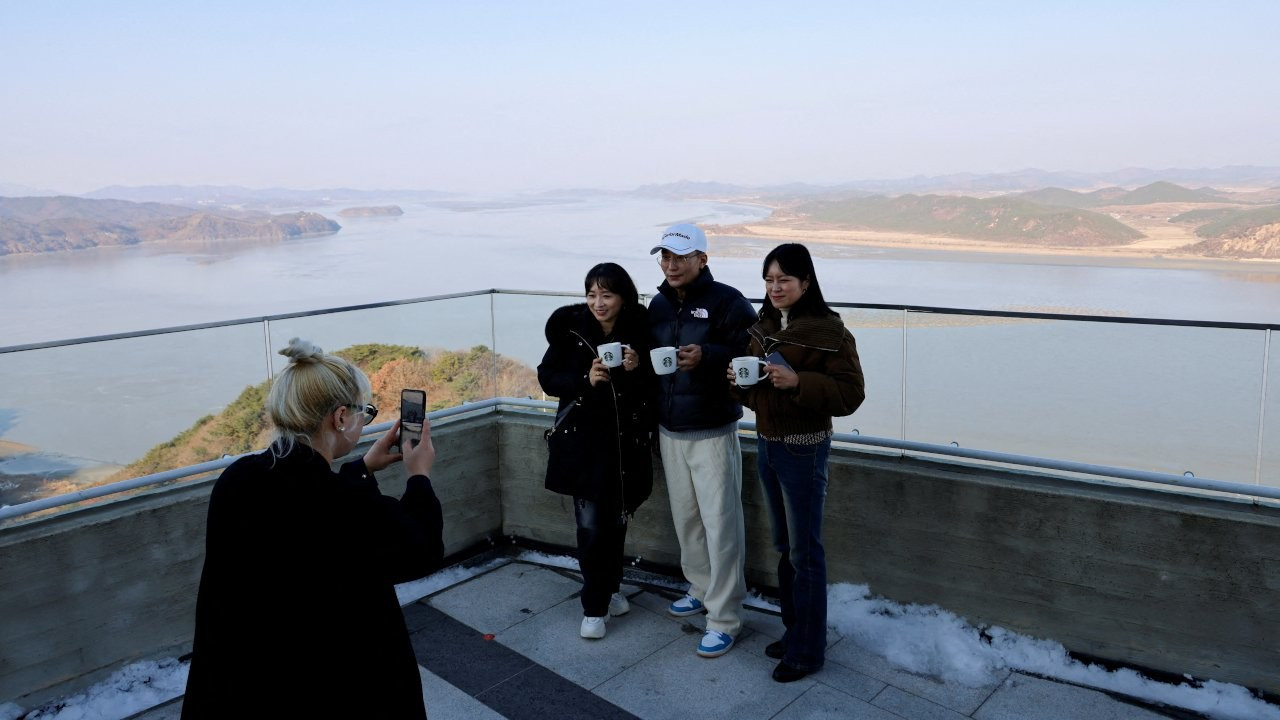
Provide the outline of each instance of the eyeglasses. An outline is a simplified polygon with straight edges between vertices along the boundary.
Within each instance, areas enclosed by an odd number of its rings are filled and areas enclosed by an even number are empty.
[[[362,425],[369,425],[378,413],[378,409],[375,405],[371,404],[359,405],[352,405],[350,406],[361,413],[361,417]]]
[[[665,251],[658,257],[657,262],[661,265],[674,265],[687,264],[697,260],[702,253],[696,251],[687,255],[674,255]]]

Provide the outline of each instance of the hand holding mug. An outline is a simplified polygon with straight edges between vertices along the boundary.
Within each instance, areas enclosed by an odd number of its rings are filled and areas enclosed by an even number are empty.
[[[639,355],[628,345],[623,345],[623,359],[622,366],[624,370],[629,371],[635,370],[638,366],[639,360]]]
[[[679,370],[686,371],[690,371],[696,368],[702,359],[702,350],[700,345],[696,344],[689,344],[678,348],[677,355],[677,366]]]
[[[588,374],[589,383],[594,387],[603,382],[607,382],[611,379],[608,368],[602,360],[598,357],[593,360],[592,366]]]

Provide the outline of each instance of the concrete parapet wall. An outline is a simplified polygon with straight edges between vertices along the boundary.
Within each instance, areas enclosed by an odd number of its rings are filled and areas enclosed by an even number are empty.
[[[1280,693],[1280,509],[1140,488],[1057,479],[1038,474],[856,452],[837,448],[832,453],[824,529],[830,582],[868,583],[873,593],[899,602],[941,606],[979,625],[991,625],[1063,643],[1070,651],[1177,674],[1185,673]],[[502,448],[515,457],[503,463],[505,533],[570,547],[575,543],[571,501],[543,489],[546,422],[510,418],[502,427]],[[775,588],[777,554],[772,548],[770,524],[757,477],[754,441],[745,439],[743,505],[748,540],[747,583],[757,587]],[[640,509],[628,533],[626,553],[678,568],[679,562],[664,481],[657,468],[653,497]]]
[[[572,498],[545,490],[544,485],[547,463],[547,449],[544,433],[550,423],[543,418],[506,415],[501,426],[501,440],[504,513],[503,533],[515,537],[572,548],[576,546],[576,531]],[[679,553],[660,463],[655,457],[654,491],[648,500],[639,508],[628,529],[625,553],[651,562],[679,568]]]
[[[902,602],[939,605],[976,623],[997,625],[1032,636],[1055,639],[1072,651],[1129,664],[1280,692],[1280,510],[1235,501],[1108,484],[1074,482],[1035,474],[842,452],[834,455],[826,518],[828,559],[832,579],[868,583],[874,593]]]
[[[1073,651],[1175,673],[1185,673],[1280,693],[1280,509],[1150,490],[1066,481],[1030,473],[955,465],[837,449],[832,455],[825,533],[831,582],[867,583],[875,594],[906,603],[936,604],[976,622],[1058,641]],[[183,653],[189,646],[204,540],[209,481],[86,508],[0,530],[0,698],[31,704],[82,686],[130,660]],[[458,420],[434,428],[439,456],[432,480],[445,507],[447,551],[456,552],[501,534],[572,548],[575,542],[571,500],[544,490],[546,418],[516,412]],[[744,441],[744,511],[748,536],[748,582],[757,587],[776,586],[769,523],[756,476],[754,442]],[[627,553],[676,568],[680,562],[660,467],[653,492],[629,528]],[[379,473],[385,493],[402,491],[403,471]]]

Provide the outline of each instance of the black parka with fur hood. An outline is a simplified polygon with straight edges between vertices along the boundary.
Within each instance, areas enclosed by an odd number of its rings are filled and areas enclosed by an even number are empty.
[[[624,307],[608,337],[585,303],[562,307],[553,312],[546,325],[547,350],[537,370],[540,384],[545,393],[559,398],[559,417],[565,417],[550,445],[546,489],[594,501],[613,511],[633,513],[652,491],[652,438],[656,427],[649,401],[653,376],[649,360],[648,317],[645,307],[633,305]],[[639,356],[639,366],[630,372],[617,367],[610,371],[611,381],[592,387],[587,377],[599,344],[617,341],[631,346]]]

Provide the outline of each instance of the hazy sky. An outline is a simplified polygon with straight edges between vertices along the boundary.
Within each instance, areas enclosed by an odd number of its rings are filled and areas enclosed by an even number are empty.
[[[0,6],[0,182],[78,193],[111,184],[234,184],[246,186],[400,188],[495,191],[565,187],[624,187],[685,179],[747,183],[816,182],[1039,168],[1053,170],[1280,165],[1280,2],[1076,1],[802,2],[569,2],[211,1],[12,1]]]

